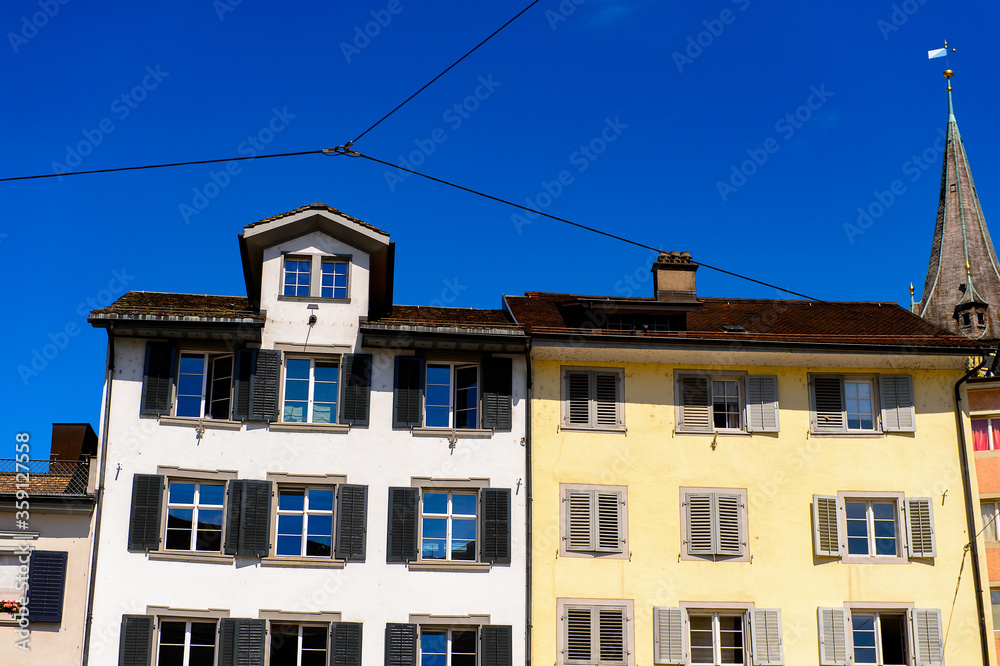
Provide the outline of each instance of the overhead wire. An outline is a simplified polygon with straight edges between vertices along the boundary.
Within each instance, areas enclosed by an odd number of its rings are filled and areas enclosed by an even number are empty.
[[[393,114],[431,85],[460,63],[470,55],[503,30],[540,1],[534,0],[517,14],[480,42],[474,47],[412,94],[402,102],[365,130],[346,145],[349,147],[354,143],[359,140]]]

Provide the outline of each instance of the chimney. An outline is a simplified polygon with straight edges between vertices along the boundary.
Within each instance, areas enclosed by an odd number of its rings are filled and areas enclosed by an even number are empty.
[[[662,252],[654,263],[651,270],[654,274],[654,292],[657,301],[672,303],[691,303],[697,301],[695,273],[699,265],[693,261],[689,252],[671,252]]]
[[[52,430],[50,461],[79,461],[97,454],[97,435],[88,423],[53,423]]]

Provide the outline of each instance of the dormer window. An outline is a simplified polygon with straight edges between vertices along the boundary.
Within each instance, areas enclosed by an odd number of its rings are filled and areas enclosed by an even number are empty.
[[[971,327],[972,322],[971,317],[971,313],[965,312],[960,315],[961,327],[966,328]]]
[[[291,298],[345,300],[349,299],[349,275],[350,257],[285,255],[284,260],[281,296]]]
[[[310,294],[310,284],[311,262],[309,258],[286,257],[284,271],[284,287],[282,292],[284,296],[301,296],[308,297]]]
[[[981,312],[976,312],[977,325],[980,327],[986,327],[986,320],[985,313]]]

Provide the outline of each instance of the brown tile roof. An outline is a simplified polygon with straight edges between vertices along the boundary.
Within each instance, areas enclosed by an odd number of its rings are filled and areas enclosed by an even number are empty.
[[[369,323],[397,326],[443,326],[455,328],[510,328],[515,330],[520,329],[503,310],[445,307],[435,307],[394,305],[390,314],[376,319],[372,319]]]
[[[55,461],[33,460],[27,462],[27,488],[25,488],[25,464],[17,465],[13,459],[1,459],[0,464],[0,494],[14,493],[18,490],[25,490],[30,496],[47,495],[85,495],[87,491],[89,472],[89,461]]]
[[[370,230],[389,237],[389,233],[373,226],[359,219],[345,213],[333,207],[321,202],[317,202],[267,218],[258,221],[245,226],[245,230],[266,223],[303,212],[307,210],[321,210],[332,213],[347,219],[363,226]]]
[[[892,345],[975,348],[984,348],[988,345],[955,336],[925,321],[894,303],[872,302],[823,302],[773,299],[735,299],[700,297],[701,306],[687,314],[687,330],[643,334],[652,337],[714,340],[857,345]],[[536,292],[529,292],[522,296],[506,296],[513,318],[529,333],[595,333],[629,336],[630,332],[614,332],[585,326],[564,306],[595,301],[597,297]],[[608,304],[618,303],[625,312],[630,305],[648,305],[657,303],[654,298],[608,298]],[[742,327],[744,331],[728,331],[723,327]]]
[[[90,318],[127,318],[133,316],[158,316],[230,319],[255,319],[263,322],[264,316],[252,312],[248,298],[243,297],[130,291],[109,306],[90,312]]]

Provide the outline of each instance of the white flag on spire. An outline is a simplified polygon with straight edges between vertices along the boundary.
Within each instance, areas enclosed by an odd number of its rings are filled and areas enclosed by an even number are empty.
[[[928,53],[928,59],[932,59],[947,56],[947,48],[939,48],[941,49],[929,50]]]

